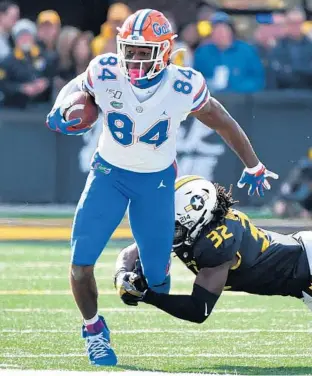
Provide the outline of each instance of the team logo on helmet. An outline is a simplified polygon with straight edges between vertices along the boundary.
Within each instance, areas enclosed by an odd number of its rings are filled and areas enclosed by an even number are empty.
[[[202,196],[196,195],[191,198],[190,203],[193,209],[194,210],[199,211],[203,209],[205,202],[204,198]]]
[[[168,34],[172,32],[171,27],[171,26],[168,21],[162,25],[161,26],[158,22],[154,22],[152,26],[154,34],[159,37],[160,36]]]
[[[135,62],[138,66],[140,74],[133,79],[136,81],[153,78],[166,68],[169,63],[173,47],[173,41],[177,35],[173,34],[172,27],[169,21],[161,12],[150,9],[141,9],[127,19],[119,30],[117,37],[117,45],[118,63],[122,74],[131,80],[133,76],[129,70],[129,64],[133,63],[134,59],[127,56],[127,49],[130,46],[151,48],[150,59],[136,59]]]

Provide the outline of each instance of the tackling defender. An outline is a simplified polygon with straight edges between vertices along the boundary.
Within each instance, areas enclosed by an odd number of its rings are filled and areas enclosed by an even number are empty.
[[[225,188],[207,181],[199,176],[187,176],[177,179],[175,196],[176,212],[176,225],[173,251],[178,257],[196,276],[191,295],[171,295],[155,292],[148,288],[139,266],[134,269],[138,254],[135,243],[123,250],[118,257],[115,284],[122,299],[126,304],[135,305],[140,301],[153,305],[175,317],[197,323],[202,323],[207,319],[223,290],[240,291],[261,295],[275,295],[290,296],[302,299],[312,311],[312,231],[303,231],[290,235],[286,235],[264,230],[255,226],[244,213],[230,208],[235,204],[230,191],[226,192]]]
[[[268,171],[256,156],[245,133],[219,102],[211,98],[204,77],[196,70],[176,66],[170,63],[175,36],[170,24],[163,14],[155,10],[143,9],[130,16],[119,31],[117,38],[117,54],[110,53],[99,56],[92,60],[86,72],[69,83],[60,93],[52,110],[47,118],[47,126],[52,130],[70,135],[81,135],[90,129],[74,129],[82,121],[78,119],[66,121],[63,116],[66,106],[66,97],[73,92],[84,90],[93,96],[103,115],[103,129],[87,181],[76,210],[71,241],[72,251],[71,284],[74,297],[84,319],[83,330],[90,362],[96,365],[116,365],[117,358],[110,345],[109,329],[103,317],[98,315],[96,282],[94,276],[94,265],[128,208],[131,228],[138,247],[144,273],[151,289],[159,291],[166,276],[166,268],[170,255],[174,232],[174,193],[176,146],[176,132],[181,122],[191,113],[207,126],[214,129],[238,155],[246,167],[239,182],[239,186],[250,185],[249,194],[256,192],[262,196],[264,188],[270,189],[266,177],[278,178],[276,174]],[[150,207],[152,201],[154,209],[151,216]]]

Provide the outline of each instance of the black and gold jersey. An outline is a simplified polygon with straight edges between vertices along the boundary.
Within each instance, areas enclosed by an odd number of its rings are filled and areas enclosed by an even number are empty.
[[[235,261],[228,276],[226,289],[264,295],[288,295],[302,298],[302,290],[306,289],[311,283],[311,278],[306,253],[299,243],[291,236],[268,231],[255,226],[245,214],[237,210],[230,210],[221,224],[215,225],[206,225],[196,242],[191,247],[183,246],[175,249],[175,253],[186,266],[196,274],[202,268],[212,268],[231,260]]]

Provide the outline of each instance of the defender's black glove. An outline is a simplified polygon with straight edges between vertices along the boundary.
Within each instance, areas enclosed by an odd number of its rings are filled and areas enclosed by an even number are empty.
[[[122,268],[116,272],[114,280],[114,284],[118,294],[122,300],[125,304],[133,306],[137,306],[139,301],[142,301],[144,294],[144,292],[147,288],[146,280],[134,271],[133,272],[129,272]]]

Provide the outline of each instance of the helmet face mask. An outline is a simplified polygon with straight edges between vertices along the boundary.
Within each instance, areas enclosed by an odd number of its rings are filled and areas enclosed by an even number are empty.
[[[175,235],[173,248],[180,246],[183,244],[188,245],[193,244],[200,234],[202,230],[213,218],[213,213],[217,203],[217,195],[215,186],[210,182],[199,176],[184,176],[176,180],[175,205]]]
[[[173,247],[174,248],[181,246],[182,244],[189,245],[193,244],[196,239],[199,235],[201,231],[196,231],[197,227],[201,224],[200,223],[196,223],[192,220],[191,220],[183,225],[178,221],[176,219],[175,224],[175,229]],[[192,236],[194,232],[196,232],[196,236]]]
[[[131,40],[123,40],[118,35],[117,40],[117,51],[119,66],[121,71],[123,75],[129,79],[131,79],[131,75],[129,73],[129,65],[135,64],[141,75],[135,79],[137,80],[152,79],[158,75],[162,71],[166,68],[163,58],[165,54],[170,46],[169,42],[156,43],[154,42],[135,42]],[[150,58],[148,59],[144,58],[140,59],[136,59],[130,58],[129,53],[129,48],[136,49],[134,48],[140,48],[145,49],[150,48]]]
[[[159,11],[148,9],[144,9],[138,11],[127,19],[119,30],[117,37],[117,52],[120,71],[123,75],[129,79],[133,79],[133,72],[129,71],[129,66],[136,63],[136,67],[131,69],[136,69],[135,80],[153,79],[166,68],[169,62],[173,46],[173,41],[176,36],[172,31],[172,27],[166,17]],[[142,58],[130,59],[127,52],[128,47],[137,48],[141,47],[151,49],[150,59]]]
[[[179,221],[176,221],[175,224],[175,231],[174,235],[173,248],[180,246],[184,243],[187,237],[188,229],[187,227],[182,225]]]

